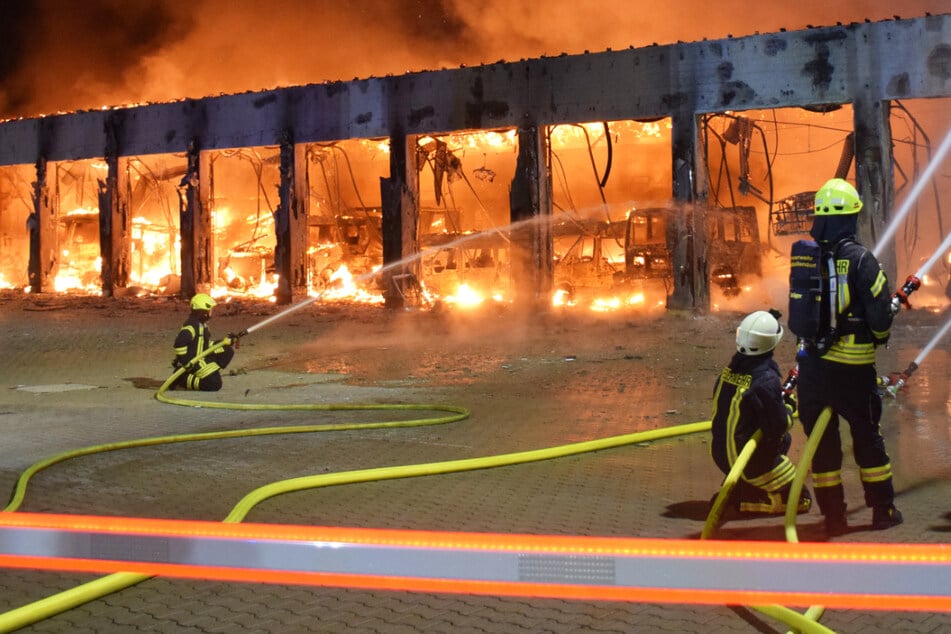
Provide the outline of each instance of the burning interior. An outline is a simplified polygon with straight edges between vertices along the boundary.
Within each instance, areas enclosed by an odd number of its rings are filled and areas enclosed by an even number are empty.
[[[675,210],[669,200],[670,122],[664,119],[650,122],[627,121],[553,126],[547,130],[552,202],[553,304],[598,310],[663,307],[671,287],[669,217]],[[750,292],[788,251],[789,242],[808,233],[814,185],[831,173],[854,179],[850,108],[820,113],[792,109],[711,115],[703,119],[701,130],[710,201],[707,214],[710,274],[718,305]],[[512,294],[508,196],[518,153],[514,128],[419,137],[416,142],[419,185],[419,273],[405,289],[409,303],[428,306],[439,303],[462,307],[509,300]],[[383,288],[373,273],[383,265],[380,181],[390,169],[388,140],[349,140],[307,145],[308,219],[307,292],[346,301],[383,302]],[[212,152],[210,198],[215,296],[273,297],[278,281],[274,263],[280,160],[277,146]],[[171,295],[180,292],[180,216],[187,159],[183,154],[133,157],[125,162],[130,237],[127,294]],[[101,265],[99,193],[108,168],[102,160],[56,162],[50,195],[56,216],[55,257],[47,263],[55,293],[101,294]],[[35,178],[28,166],[0,167],[0,282],[6,287],[30,291],[27,274]],[[912,181],[931,151],[928,133],[910,107],[894,108],[892,128],[906,134],[894,137],[899,190]],[[941,223],[940,189],[936,187],[903,233],[902,254],[909,267],[929,211]],[[948,276],[947,270],[932,276],[938,285]]]

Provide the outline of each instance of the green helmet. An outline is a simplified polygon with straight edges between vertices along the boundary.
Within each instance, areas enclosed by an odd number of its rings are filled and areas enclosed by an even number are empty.
[[[210,296],[203,293],[199,293],[192,298],[190,306],[192,310],[208,311],[209,313],[216,305],[215,300]]]
[[[816,193],[815,200],[815,214],[819,216],[840,215],[850,215],[858,213],[862,208],[863,204],[855,188],[845,180],[838,178],[828,180]]]

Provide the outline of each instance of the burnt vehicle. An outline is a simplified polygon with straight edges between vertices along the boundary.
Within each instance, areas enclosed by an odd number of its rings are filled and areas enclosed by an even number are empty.
[[[57,238],[59,247],[58,254],[52,275],[56,280],[56,286],[59,291],[73,289],[91,289],[97,287],[100,282],[100,256],[99,215],[98,210],[77,209],[64,215],[60,218]]]
[[[553,239],[555,247],[555,283],[557,289],[573,295],[580,288],[623,289],[640,280],[663,280],[668,289],[672,275],[671,247],[668,243],[667,220],[674,210],[667,208],[632,209],[625,220],[616,222],[601,220],[570,220],[553,225]],[[751,207],[707,209],[708,243],[707,249],[712,281],[729,297],[740,293],[740,280],[747,275],[761,275],[761,246],[755,208]]]
[[[759,232],[755,208],[742,206],[731,208],[708,209],[707,214],[709,231],[708,248],[708,260],[710,264],[711,280],[729,297],[738,295],[740,291],[740,280],[747,275],[762,276],[762,246],[759,239]]]
[[[246,292],[266,284],[275,276],[276,270],[274,264],[273,249],[262,245],[244,244],[232,249],[223,257],[218,260],[218,279],[227,286],[229,290],[235,291]]]
[[[420,253],[420,272],[423,284],[438,296],[447,296],[455,294],[461,286],[465,285],[474,290],[493,295],[507,293],[510,279],[510,238],[504,231],[491,230],[459,232],[451,231],[420,234],[418,238]]]
[[[632,277],[628,274],[626,244],[627,225],[623,222],[612,223],[606,220],[580,219],[572,219],[556,223],[552,227],[554,278],[555,289],[570,299],[587,290],[612,289],[625,284]]]

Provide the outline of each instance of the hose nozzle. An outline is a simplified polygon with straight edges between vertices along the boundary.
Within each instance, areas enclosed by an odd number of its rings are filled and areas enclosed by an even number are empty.
[[[893,315],[898,313],[902,305],[909,309],[912,308],[907,297],[920,288],[921,284],[921,279],[914,275],[909,275],[900,289],[895,292],[892,297],[891,310]]]
[[[882,377],[887,384],[885,392],[894,398],[897,398],[898,393],[904,388],[911,375],[917,370],[918,366],[915,362],[912,362],[905,371],[890,377]]]
[[[789,372],[782,386],[782,391],[784,395],[788,395],[792,393],[798,382],[798,378],[799,374],[798,367],[793,367]]]

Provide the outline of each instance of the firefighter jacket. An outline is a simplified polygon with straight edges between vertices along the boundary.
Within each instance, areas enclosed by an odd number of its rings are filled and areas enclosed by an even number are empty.
[[[723,369],[715,383],[711,431],[712,435],[711,453],[714,457],[725,456],[731,467],[747,442],[759,428],[763,431],[762,444],[776,446],[792,425],[792,414],[787,408],[782,397],[781,374],[771,352],[763,355],[748,356],[736,352],[727,367]],[[792,464],[786,468],[792,473]]]
[[[849,365],[860,365],[875,364],[875,348],[888,342],[893,316],[888,281],[875,256],[866,248],[853,240],[844,239],[835,247],[836,287],[836,340],[822,357],[826,360]]]
[[[175,360],[177,367],[185,366],[198,356],[212,346],[213,342],[209,328],[193,313],[184,323],[178,333],[174,342]],[[188,372],[199,379],[204,378],[220,370],[221,367],[212,354],[201,359]]]

